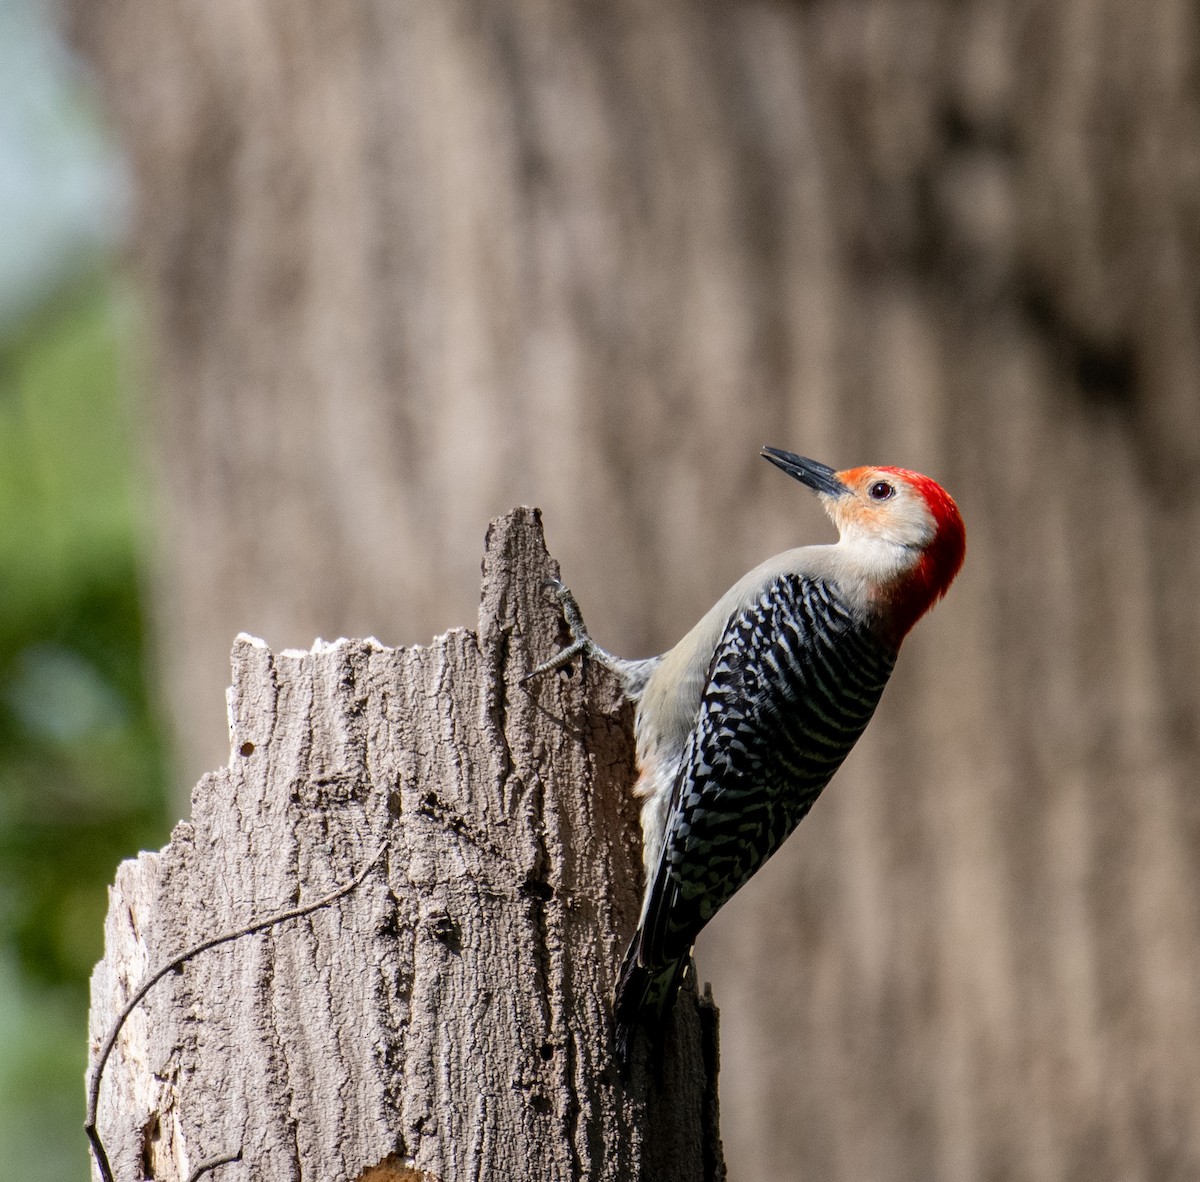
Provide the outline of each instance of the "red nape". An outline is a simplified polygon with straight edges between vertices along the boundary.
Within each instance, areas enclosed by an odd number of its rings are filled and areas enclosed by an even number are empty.
[[[954,500],[936,481],[922,474],[898,468],[885,468],[921,493],[937,525],[937,531],[933,540],[925,549],[915,568],[890,591],[890,629],[897,647],[914,625],[946,592],[961,568],[965,557],[966,539],[964,523]]]

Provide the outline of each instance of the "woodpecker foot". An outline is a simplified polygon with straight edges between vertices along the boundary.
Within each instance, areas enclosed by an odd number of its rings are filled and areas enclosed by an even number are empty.
[[[546,673],[554,671],[567,665],[579,654],[596,658],[603,664],[610,665],[611,657],[593,641],[588,633],[579,608],[571,591],[561,579],[551,577],[544,581],[543,586],[552,591],[561,606],[566,623],[573,641],[553,657],[539,665],[521,678],[521,685]]]

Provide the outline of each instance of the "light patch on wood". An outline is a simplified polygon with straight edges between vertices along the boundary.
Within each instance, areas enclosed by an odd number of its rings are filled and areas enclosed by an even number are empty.
[[[396,1155],[391,1155],[378,1165],[368,1167],[354,1182],[443,1182],[440,1178],[431,1173],[419,1170],[404,1162]]]

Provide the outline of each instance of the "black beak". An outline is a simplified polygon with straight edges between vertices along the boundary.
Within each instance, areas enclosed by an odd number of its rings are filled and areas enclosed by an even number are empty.
[[[817,492],[836,497],[843,495],[849,491],[846,485],[836,478],[834,469],[818,462],[795,454],[764,445],[760,454],[786,473]]]

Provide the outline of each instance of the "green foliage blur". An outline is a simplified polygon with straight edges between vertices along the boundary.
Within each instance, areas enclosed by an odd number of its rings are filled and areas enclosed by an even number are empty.
[[[121,398],[131,332],[128,299],[107,274],[93,274],[57,297],[0,347],[0,1161],[5,1175],[37,1182],[89,1176],[82,1130],[88,975],[101,954],[107,887],[120,860],[167,841],[165,734],[148,688],[139,545],[142,534],[134,462],[132,409]]]

